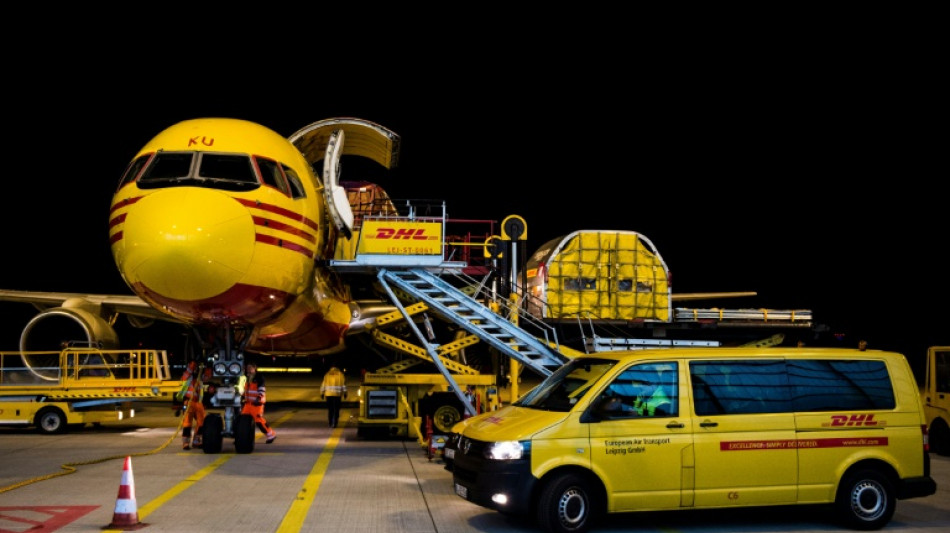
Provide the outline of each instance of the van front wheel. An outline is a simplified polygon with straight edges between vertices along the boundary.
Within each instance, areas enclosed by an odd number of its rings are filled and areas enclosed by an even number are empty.
[[[545,530],[552,533],[583,533],[589,529],[596,514],[592,500],[592,490],[590,485],[581,477],[574,474],[562,474],[548,482],[541,492],[537,510],[537,519],[540,526]]]
[[[890,481],[884,474],[872,469],[866,469],[849,473],[843,478],[836,497],[835,506],[838,517],[845,526],[859,530],[873,530],[880,529],[890,521],[896,509],[896,498],[894,489]]]

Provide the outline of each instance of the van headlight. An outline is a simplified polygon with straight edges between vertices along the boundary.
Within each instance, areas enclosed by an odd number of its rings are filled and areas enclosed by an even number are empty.
[[[497,460],[515,460],[525,458],[530,454],[530,441],[500,441],[491,443],[486,447],[485,454],[488,459]]]

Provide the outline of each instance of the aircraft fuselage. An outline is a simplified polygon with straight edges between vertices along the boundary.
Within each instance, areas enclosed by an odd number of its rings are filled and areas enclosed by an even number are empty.
[[[237,119],[212,118],[183,121],[168,128],[153,138],[136,154],[123,176],[112,202],[108,229],[115,263],[128,286],[150,305],[187,324],[207,328],[242,327],[254,330],[248,349],[263,352],[323,353],[339,350],[351,315],[346,288],[328,281],[316,266],[327,257],[327,244],[336,240],[336,229],[326,227],[322,185],[300,152],[286,139],[264,126]]]

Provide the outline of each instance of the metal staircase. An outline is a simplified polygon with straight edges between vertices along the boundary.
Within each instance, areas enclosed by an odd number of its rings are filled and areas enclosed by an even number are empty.
[[[381,268],[377,275],[379,281],[424,346],[427,352],[448,382],[457,390],[455,383],[438,354],[438,345],[430,343],[415,325],[410,316],[393,291],[394,286],[429,306],[433,311],[466,330],[502,353],[518,361],[544,378],[568,359],[558,351],[557,339],[552,329],[543,330],[544,340],[514,324],[439,276],[423,268],[388,269]]]

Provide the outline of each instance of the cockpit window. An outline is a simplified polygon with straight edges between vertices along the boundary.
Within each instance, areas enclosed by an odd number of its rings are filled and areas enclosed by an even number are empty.
[[[142,169],[149,160],[153,154],[149,153],[150,154],[145,154],[137,158],[130,163],[122,177],[119,183],[119,188],[121,188],[125,185],[134,181]]]
[[[294,198],[304,198],[307,196],[303,185],[299,177],[295,171],[286,165],[281,164],[291,190],[291,196]]]
[[[258,180],[251,162],[250,158],[246,156],[213,154],[209,153],[202,154],[199,173],[199,178],[209,178],[222,179],[231,181],[258,184]]]
[[[188,176],[191,170],[192,161],[195,154],[191,152],[185,153],[165,153],[158,153],[139,181],[144,182],[169,179],[184,178]]]
[[[256,161],[261,174],[262,179],[265,184],[281,191],[286,195],[290,195],[283,177],[279,166],[275,161],[261,157],[255,157]]]
[[[257,173],[249,155],[221,154],[202,152],[157,152],[138,180],[138,186],[143,189],[180,186],[195,186],[234,191],[248,191],[260,187]]]

